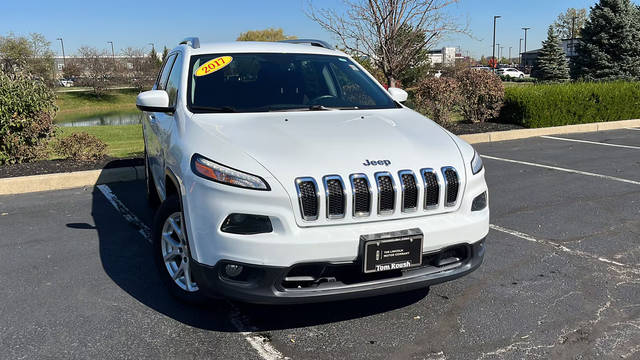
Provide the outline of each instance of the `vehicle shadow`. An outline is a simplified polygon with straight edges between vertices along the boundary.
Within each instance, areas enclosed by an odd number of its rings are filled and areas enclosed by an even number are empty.
[[[289,306],[270,306],[247,304],[222,300],[212,300],[204,306],[194,306],[181,303],[169,294],[157,273],[152,257],[151,245],[134,226],[126,222],[122,215],[112,206],[98,188],[93,189],[92,213],[99,240],[99,253],[103,269],[113,282],[129,295],[150,308],[175,320],[193,327],[210,330],[227,332],[250,331],[263,331],[303,327],[336,322],[378,314],[409,306],[423,299],[428,294],[425,290],[379,297],[347,301]],[[144,184],[132,183],[125,188],[124,194],[117,194],[120,200],[145,223],[149,224],[152,214],[144,198]],[[237,322],[233,323],[231,318],[239,311],[249,319],[252,329],[238,329]],[[73,228],[87,228],[82,224],[73,223],[66,226]]]

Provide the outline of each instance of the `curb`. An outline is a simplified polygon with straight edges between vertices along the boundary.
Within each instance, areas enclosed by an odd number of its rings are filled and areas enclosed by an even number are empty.
[[[570,125],[544,128],[524,129],[472,134],[458,136],[471,144],[491,142],[521,139],[549,135],[558,135],[576,133],[594,132],[634,127],[640,127],[640,120],[628,120]]]
[[[0,179],[0,195],[9,195],[42,191],[59,190],[97,185],[101,184],[139,180],[145,180],[145,173],[144,166],[84,171],[6,178]],[[484,133],[462,135],[459,137],[471,144],[521,139],[547,135],[555,135],[590,132],[594,132],[634,127],[640,127],[640,120],[624,120],[622,121],[606,122],[572,125],[544,128],[514,130]]]
[[[0,179],[0,195],[9,195],[52,190],[59,190],[104,184],[109,183],[130,181],[144,179],[145,177],[145,171],[144,166],[139,166],[135,167],[127,167],[108,169],[81,171],[66,173],[59,173],[29,176],[25,176]]]

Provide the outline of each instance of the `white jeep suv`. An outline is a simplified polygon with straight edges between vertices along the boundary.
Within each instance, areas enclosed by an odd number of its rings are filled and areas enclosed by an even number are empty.
[[[137,105],[145,114],[143,125],[149,201],[160,204],[153,227],[154,255],[161,275],[174,295],[191,302],[213,297],[225,297],[253,303],[292,303],[337,300],[413,290],[454,279],[474,271],[482,262],[489,225],[488,195],[481,158],[471,146],[423,116],[400,104],[407,99],[407,93],[394,87],[387,91],[355,60],[320,41],[307,40],[273,43],[234,42],[200,45],[198,38],[188,38],[168,54],[153,89],[138,95]]]

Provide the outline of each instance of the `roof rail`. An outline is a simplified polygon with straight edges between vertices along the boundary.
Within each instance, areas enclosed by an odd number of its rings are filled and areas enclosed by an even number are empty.
[[[196,49],[200,48],[200,42],[198,37],[188,37],[184,39],[178,44],[181,45],[183,44],[191,46],[192,48]]]
[[[312,46],[321,47],[332,50],[335,50],[326,42],[321,40],[311,39],[293,39],[289,40],[282,40],[278,42],[300,44],[308,44]]]

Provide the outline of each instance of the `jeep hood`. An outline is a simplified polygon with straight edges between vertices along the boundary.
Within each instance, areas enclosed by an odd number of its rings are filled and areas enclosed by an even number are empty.
[[[389,109],[385,110],[356,110],[223,114],[195,114],[192,119],[208,136],[223,140],[256,160],[288,189],[297,177],[312,176],[320,182],[323,175],[339,174],[346,180],[350,174],[358,173],[372,174],[379,171],[388,171],[397,175],[398,170],[410,169],[417,173],[422,168],[438,169],[444,166],[455,166],[464,177],[464,165],[459,149],[451,137],[438,125],[410,109]],[[390,165],[364,165],[372,161],[387,160]]]

